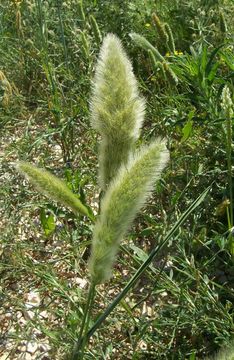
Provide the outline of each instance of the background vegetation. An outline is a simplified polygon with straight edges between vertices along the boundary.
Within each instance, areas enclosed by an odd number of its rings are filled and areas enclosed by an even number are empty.
[[[1,285],[0,290],[0,349],[1,359],[64,359],[69,353],[78,334],[85,303],[88,281],[87,264],[93,224],[83,217],[75,217],[71,212],[39,195],[15,170],[14,164],[18,159],[29,161],[46,168],[65,180],[72,191],[81,197],[82,202],[98,210],[99,194],[97,179],[97,153],[98,139],[90,125],[89,101],[96,60],[103,36],[110,32],[118,34],[132,62],[141,90],[147,101],[147,111],[143,134],[146,141],[159,136],[166,138],[171,159],[161,181],[155,187],[154,195],[139,217],[122,246],[112,281],[100,287],[92,321],[98,317],[124,286],[149,253],[165,236],[182,214],[204,189],[211,185],[211,190],[205,200],[179,229],[134,288],[94,334],[85,355],[87,359],[201,359],[230,344],[233,336],[234,265],[232,144],[234,75],[233,22],[234,6],[232,0],[109,1],[47,0],[2,0],[0,6],[0,204],[0,225],[1,233],[0,256]],[[164,68],[153,62],[149,53],[130,38],[130,33],[140,34],[159,50],[173,76],[168,75]],[[152,19],[155,11],[162,24],[167,23],[173,32],[175,51],[169,51]]]

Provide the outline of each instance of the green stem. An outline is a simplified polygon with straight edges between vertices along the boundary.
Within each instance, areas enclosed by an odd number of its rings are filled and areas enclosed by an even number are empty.
[[[229,238],[229,246],[230,252],[233,256],[234,254],[234,243],[233,236],[231,232],[231,230],[233,227],[233,192],[232,171],[232,117],[230,109],[229,111],[226,111],[226,149],[227,161],[228,175],[229,197],[229,208],[227,209],[228,227],[229,231],[230,229]]]
[[[88,294],[88,297],[84,313],[80,330],[78,340],[76,343],[71,360],[81,360],[83,359],[85,346],[88,339],[87,332],[88,334],[88,329],[90,320],[91,312],[93,305],[95,294],[95,284],[91,283]]]
[[[36,2],[39,26],[40,35],[42,43],[42,49],[45,51],[46,57],[48,53],[47,52],[48,47],[47,46],[47,42],[45,36],[45,24],[44,17],[43,13],[41,0],[37,0]]]
[[[81,348],[81,359],[83,359],[84,354],[84,350],[88,339],[87,335],[89,327],[90,319],[94,301],[96,291],[95,290],[95,286],[96,285],[92,284],[91,294],[90,295],[89,310],[87,316],[86,323],[84,331],[84,335]]]
[[[62,45],[63,43],[64,57],[66,66],[68,69],[68,59],[67,48],[65,38],[63,22],[62,17],[62,8],[61,10],[63,0],[57,0],[58,11],[59,23],[61,35]]]
[[[232,125],[230,116],[227,116],[226,126],[227,128],[227,156],[228,174],[229,188],[230,206],[230,228],[233,227],[233,199],[232,180]]]

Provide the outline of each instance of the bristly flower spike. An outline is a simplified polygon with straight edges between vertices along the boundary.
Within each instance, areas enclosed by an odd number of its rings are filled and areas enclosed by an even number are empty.
[[[130,226],[136,215],[145,202],[152,189],[155,182],[159,177],[169,158],[169,155],[164,142],[156,141],[149,146],[145,146],[127,165],[121,167],[116,178],[111,183],[105,195],[101,204],[101,214],[94,228],[91,257],[89,261],[89,268],[91,273],[92,281],[95,285],[102,283],[110,278],[115,257],[117,253],[120,242],[123,238]]]
[[[152,51],[152,52],[155,56],[155,58],[159,61],[163,62],[165,61],[163,56],[160,53],[157,48],[152,45],[145,37],[136,33],[130,33],[130,36],[133,41],[139,46],[147,51]]]
[[[122,163],[127,163],[135,143],[139,136],[144,117],[144,112],[145,102],[139,95],[136,80],[132,70],[132,66],[127,56],[122,47],[120,40],[114,34],[108,34],[104,39],[97,64],[93,88],[93,95],[91,105],[91,120],[93,128],[97,130],[101,136],[101,141],[99,153],[99,171],[100,185],[102,190],[106,190],[110,182],[115,176]]]
[[[160,38],[163,43],[167,44],[169,39],[168,36],[167,31],[166,33],[164,25],[161,22],[159,18],[156,14],[157,13],[153,13],[152,16],[153,22],[158,32]]]
[[[168,46],[170,50],[172,53],[173,54],[174,54],[175,50],[176,52],[174,38],[172,31],[170,27],[166,22],[164,26],[166,33],[167,31],[168,37]]]
[[[102,37],[99,27],[95,18],[93,15],[90,15],[90,22],[91,26],[95,39],[96,43],[99,44],[102,42]]]
[[[39,168],[26,162],[20,162],[16,164],[16,168],[27,178],[28,178],[33,185],[43,194],[51,199],[56,201],[72,209],[75,214],[81,214],[85,215],[93,220],[93,216],[90,212],[81,202],[76,195],[72,193],[65,183],[47,171]]]

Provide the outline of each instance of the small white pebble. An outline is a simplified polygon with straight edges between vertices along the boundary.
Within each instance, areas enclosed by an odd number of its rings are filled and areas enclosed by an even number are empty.
[[[35,291],[31,291],[31,292],[27,294],[26,299],[26,304],[25,304],[27,308],[37,307],[39,306],[41,301],[40,298],[39,293]]]
[[[25,325],[27,321],[26,322],[25,318],[21,317],[23,318],[21,318],[18,320],[18,324],[21,326],[24,326]]]
[[[38,344],[35,342],[31,342],[33,341],[27,343],[27,351],[30,353],[34,354],[38,347]]]
[[[25,353],[23,358],[21,359],[24,360],[32,360],[32,355],[29,353]]]
[[[20,311],[17,311],[16,315],[18,320],[22,318],[23,315],[22,314]]]
[[[32,320],[33,319],[35,315],[34,311],[30,310],[26,311],[25,312],[25,316],[27,319],[31,319]]]
[[[10,350],[14,347],[14,343],[10,341],[8,341],[5,346],[6,350]]]
[[[9,312],[5,314],[5,318],[8,319],[8,320],[12,318],[12,313],[9,313]]]
[[[40,337],[42,334],[43,333],[39,330],[35,328],[34,330],[33,328],[33,335],[35,335],[35,337]]]
[[[75,277],[75,282],[78,286],[79,285],[80,288],[83,289],[86,287],[87,283],[87,281],[83,278],[81,278],[77,277],[76,279]]]
[[[146,341],[145,343],[142,339],[139,343],[139,348],[142,350],[147,350],[147,346]]]
[[[38,345],[38,349],[42,352],[47,352],[51,349],[49,345],[50,344],[43,343],[39,343]]]
[[[6,354],[1,355],[0,360],[5,360],[9,359],[9,353],[4,353]]]
[[[43,319],[47,319],[48,317],[48,312],[45,310],[39,313],[39,317]]]
[[[18,348],[19,351],[25,353],[27,349],[26,346],[27,345],[22,344],[24,345],[20,345]]]

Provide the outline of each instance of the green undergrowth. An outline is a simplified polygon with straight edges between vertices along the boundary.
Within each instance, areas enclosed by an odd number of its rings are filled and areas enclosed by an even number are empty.
[[[50,359],[64,359],[69,353],[78,336],[87,298],[89,279],[87,267],[94,223],[81,215],[75,216],[70,210],[39,195],[16,171],[14,165],[18,160],[28,161],[48,170],[63,180],[86,207],[91,206],[96,216],[99,208],[100,192],[97,176],[97,157],[99,136],[92,129],[90,123],[90,101],[95,65],[103,37],[110,32],[119,36],[130,59],[142,93],[147,101],[146,117],[139,146],[158,137],[165,138],[171,161],[154,188],[154,192],[123,242],[110,282],[100,286],[90,322],[90,328],[121,291],[157,244],[162,242],[184,212],[206,188],[212,187],[204,200],[175,232],[165,247],[159,252],[143,275],[93,335],[85,352],[85,359],[191,359],[218,358],[217,351],[231,344],[233,336],[234,265],[233,260],[233,108],[233,3],[229,1],[165,1],[121,1],[116,2],[75,0],[65,1],[4,1],[0,4],[0,231],[1,235],[0,252],[0,355],[9,355],[9,359],[20,359],[23,344],[31,341],[50,345],[45,352]],[[175,52],[169,51],[163,42],[151,14],[156,13],[162,25],[168,24],[173,34]],[[132,38],[130,32],[142,36],[159,52],[162,59],[155,65],[151,53]],[[31,293],[40,299],[32,308],[27,307]],[[167,66],[177,78],[176,83],[167,73]],[[38,359],[43,358],[43,352],[38,352]]]

